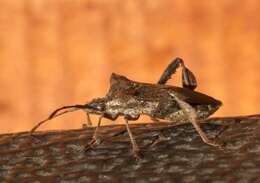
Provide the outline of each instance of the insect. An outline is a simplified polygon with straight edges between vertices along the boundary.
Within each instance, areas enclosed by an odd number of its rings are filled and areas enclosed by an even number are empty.
[[[95,114],[100,116],[90,144],[94,144],[98,142],[98,130],[101,124],[103,118],[114,120],[123,115],[126,128],[130,138],[134,155],[138,156],[140,150],[130,129],[129,125],[129,121],[138,119],[140,115],[148,115],[154,122],[158,122],[161,120],[166,120],[176,124],[191,123],[205,143],[214,146],[220,147],[221,144],[209,139],[199,125],[199,120],[205,119],[216,111],[221,106],[221,102],[207,95],[194,91],[197,85],[196,79],[194,75],[185,65],[181,58],[176,58],[167,67],[156,84],[138,82],[130,80],[124,76],[113,73],[110,79],[110,87],[108,92],[104,98],[97,98],[83,105],[72,105],[59,108],[52,112],[48,118],[40,122],[31,130],[31,135],[41,125],[47,121],[68,112],[79,110],[83,110],[87,113],[88,124],[91,124],[89,114]],[[166,83],[180,66],[182,69],[182,87],[166,85]]]

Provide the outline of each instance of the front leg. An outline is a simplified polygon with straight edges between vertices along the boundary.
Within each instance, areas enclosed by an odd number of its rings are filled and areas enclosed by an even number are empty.
[[[169,64],[161,76],[158,82],[158,84],[166,84],[166,82],[170,79],[172,74],[174,74],[179,67],[182,67],[182,84],[184,88],[187,88],[193,90],[197,87],[197,84],[196,79],[193,73],[185,66],[183,61],[182,59],[177,57]]]
[[[187,102],[183,101],[177,97],[177,96],[172,93],[169,93],[174,99],[178,104],[181,109],[182,109],[184,113],[187,117],[188,119],[192,124],[196,130],[199,134],[202,139],[206,144],[221,148],[222,146],[222,145],[212,140],[208,139],[207,135],[205,133],[201,128],[198,121],[197,120],[197,114],[193,107],[189,104]]]
[[[92,148],[95,144],[99,144],[100,142],[100,140],[98,136],[98,132],[100,125],[101,127],[101,122],[104,115],[101,115],[99,118],[98,123],[95,129],[94,133],[92,137],[92,139],[89,143],[85,148],[86,151]]]
[[[93,126],[90,116],[88,112],[86,112],[86,115],[87,119],[86,123],[83,124],[83,128],[88,127],[89,127]]]

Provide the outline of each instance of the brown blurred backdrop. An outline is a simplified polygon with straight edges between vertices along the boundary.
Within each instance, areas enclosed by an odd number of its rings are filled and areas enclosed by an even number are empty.
[[[93,98],[105,95],[109,85],[109,79],[111,72],[119,73],[127,76],[132,79],[147,82],[156,82],[163,70],[172,59],[177,56],[182,57],[185,61],[187,66],[196,74],[199,85],[197,90],[221,100],[224,104],[215,116],[252,114],[259,113],[260,61],[260,1],[254,0],[224,0],[214,1],[202,0],[198,1],[182,0],[166,0],[162,1],[136,0],[38,0],[0,0],[0,85],[1,89],[0,102],[0,133],[28,130],[38,121],[44,118],[57,107],[78,103],[84,103]],[[55,129],[80,128],[85,118],[84,113],[78,112],[66,115],[45,125],[40,129]],[[168,83],[180,85],[179,73]]]

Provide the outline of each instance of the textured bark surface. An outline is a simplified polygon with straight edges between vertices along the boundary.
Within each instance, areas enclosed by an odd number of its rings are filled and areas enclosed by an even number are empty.
[[[224,150],[214,148],[203,143],[198,135],[190,124],[178,126],[171,125],[164,123],[158,124],[132,125],[131,128],[143,153],[143,158],[138,161],[132,156],[130,142],[124,126],[110,126],[102,127],[100,131],[101,144],[86,152],[84,151],[84,147],[91,139],[93,128],[63,131],[41,132],[36,133],[37,139],[31,138],[28,133],[4,134],[0,135],[0,182],[111,182],[174,182],[246,182],[255,183],[260,181],[260,115],[231,118],[215,118],[202,125],[209,137],[226,143]]]
[[[177,56],[183,58],[187,66],[191,69],[198,79],[198,91],[203,92],[220,100],[225,104],[215,115],[235,115],[259,113],[260,103],[260,77],[259,73],[260,63],[260,1],[254,0],[220,0],[216,1],[202,0],[198,1],[184,0],[165,0],[161,1],[141,0],[11,0],[0,0],[0,118],[4,122],[0,122],[0,133],[24,131],[30,128],[37,121],[48,114],[52,110],[61,106],[77,103],[84,103],[95,97],[103,97],[107,90],[109,78],[112,72],[122,74],[134,80],[153,83],[158,81],[160,75],[171,59]],[[79,127],[80,115],[73,115],[42,128],[47,129],[70,129]],[[178,72],[168,84],[180,85],[180,76]]]

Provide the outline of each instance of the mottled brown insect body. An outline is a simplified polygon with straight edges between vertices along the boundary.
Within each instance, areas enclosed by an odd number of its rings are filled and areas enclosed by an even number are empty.
[[[91,104],[93,107],[97,107],[102,104],[105,109],[104,117],[111,117],[110,119],[115,120],[119,115],[125,116],[130,120],[134,120],[138,119],[140,115],[147,115],[154,119],[160,119],[169,121],[175,123],[187,123],[187,116],[182,110],[178,104],[175,100],[170,94],[171,93],[180,99],[190,104],[196,111],[198,119],[202,119],[206,118],[215,112],[220,106],[221,102],[207,95],[184,88],[166,85],[156,84],[142,83],[130,80],[123,76],[112,73],[110,83],[110,88],[108,93],[105,98],[99,100],[103,101],[102,103],[93,101]]]
[[[125,121],[126,127],[129,134],[135,155],[137,155],[139,149],[135,141],[128,124],[128,120],[137,120],[142,115],[150,116],[152,120],[157,122],[161,120],[179,124],[186,123],[192,123],[204,142],[210,145],[216,146],[220,146],[219,144],[208,139],[206,135],[199,126],[198,120],[204,119],[212,114],[221,106],[221,102],[207,95],[194,91],[197,85],[195,77],[191,71],[186,67],[181,58],[177,58],[171,62],[163,73],[157,84],[143,83],[130,80],[124,76],[113,73],[110,79],[110,87],[108,92],[105,97],[95,99],[83,105],[64,106],[54,111],[47,119],[40,122],[31,130],[31,134],[43,123],[53,118],[68,112],[71,112],[77,110],[84,110],[87,114],[88,123],[91,124],[89,114],[96,114],[100,115],[97,127],[93,136],[93,140],[91,141],[90,146],[98,142],[98,138],[97,133],[103,117],[113,120],[120,116],[123,116]],[[182,67],[182,77],[183,87],[170,86],[165,84],[170,77],[175,72],[178,67]],[[66,109],[65,111],[59,113],[59,111],[63,110]]]

